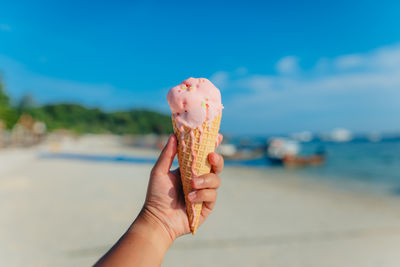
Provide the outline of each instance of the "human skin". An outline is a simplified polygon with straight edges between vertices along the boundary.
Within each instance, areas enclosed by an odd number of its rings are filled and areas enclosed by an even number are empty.
[[[170,171],[173,160],[177,152],[177,141],[175,135],[171,135],[168,141],[151,172],[147,192],[145,203],[140,213],[130,227],[114,246],[94,265],[97,266],[160,266],[165,254],[174,241],[180,236],[190,233],[190,229],[181,182],[179,170]],[[217,196],[217,190],[220,185],[221,180],[218,175],[222,170],[224,166],[223,157],[216,153],[209,153],[208,158],[211,168],[211,173],[200,176],[192,179],[192,185],[194,189],[187,198],[194,203],[204,202],[199,224],[201,225],[210,214],[215,204]],[[219,135],[217,144],[222,141],[222,135]]]

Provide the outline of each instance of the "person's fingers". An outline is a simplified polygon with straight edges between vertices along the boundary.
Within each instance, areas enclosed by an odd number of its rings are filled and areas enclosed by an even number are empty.
[[[208,160],[211,165],[211,168],[212,172],[218,174],[223,170],[224,166],[224,160],[222,156],[214,152],[213,152],[208,155]]]
[[[212,202],[204,202],[203,204],[209,211],[213,210],[214,207],[216,202],[214,201]]]
[[[171,173],[177,176],[181,175],[180,174],[180,168],[179,167],[175,169],[176,170],[171,171]]]
[[[192,187],[195,189],[202,189],[207,188],[212,189],[216,189],[220,186],[221,180],[219,176],[213,173],[209,173],[192,179]]]
[[[172,164],[174,158],[177,152],[177,141],[176,137],[173,133],[169,138],[167,143],[161,153],[157,161],[152,170],[153,175],[154,174],[167,174],[169,171]]]
[[[200,189],[202,190],[193,191],[188,194],[188,198],[190,202],[194,203],[203,202],[215,202],[217,197],[217,191],[214,189]]]
[[[216,144],[215,148],[216,147],[217,147],[222,143],[223,139],[223,135],[222,134],[218,134]]]

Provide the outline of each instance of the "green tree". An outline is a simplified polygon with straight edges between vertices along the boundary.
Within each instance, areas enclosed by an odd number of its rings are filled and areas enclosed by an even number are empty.
[[[7,128],[11,128],[15,123],[17,119],[17,115],[14,109],[11,108],[10,103],[10,99],[8,95],[7,95],[5,91],[4,84],[1,77],[0,78],[0,120],[4,121],[6,125]]]
[[[126,134],[145,134],[150,133],[167,134],[172,132],[172,128],[170,116],[151,111],[143,110],[118,111],[109,113],[97,108],[91,109],[75,104],[58,104],[54,105],[47,105],[40,107],[36,107],[28,109],[27,113],[31,114],[33,117],[46,123],[49,130],[61,128],[68,129],[80,133],[103,133]]]
[[[5,92],[5,90],[3,82],[1,76],[0,77],[0,107],[7,107],[9,106],[9,102],[10,100],[8,96]]]
[[[80,133],[103,133],[126,134],[145,134],[150,133],[167,134],[172,132],[172,128],[170,116],[147,110],[134,110],[124,111],[106,112],[98,108],[88,108],[75,104],[55,104],[38,107],[34,105],[33,97],[29,95],[24,96],[17,105],[15,110],[11,106],[9,97],[6,93],[0,76],[0,119],[4,121],[9,129],[16,123],[18,116],[24,113],[28,113],[35,119],[45,122],[49,130],[53,130],[61,128],[68,129]]]

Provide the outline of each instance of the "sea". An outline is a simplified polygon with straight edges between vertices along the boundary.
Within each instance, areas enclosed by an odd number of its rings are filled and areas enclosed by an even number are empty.
[[[319,179],[323,179],[336,182],[347,182],[346,184],[356,183],[378,188],[384,188],[392,191],[400,195],[400,139],[386,140],[376,142],[364,141],[338,142],[339,143],[318,141],[305,143],[300,143],[300,155],[311,155],[320,150],[325,151],[325,164],[318,166],[310,166],[287,170],[282,166],[273,165],[264,157],[256,159],[241,161],[227,161],[227,165],[240,165],[252,167],[273,169],[292,172]]]
[[[324,148],[326,155],[326,163],[320,166],[302,169],[303,172],[321,177],[325,177],[331,179],[353,179],[369,183],[380,183],[391,184],[400,186],[400,141],[386,141],[384,142],[362,142],[332,143],[311,143],[303,144],[302,153],[307,154],[311,153],[317,149]]]
[[[319,166],[310,166],[287,170],[282,166],[277,166],[270,163],[264,156],[248,160],[225,160],[226,166],[251,167],[262,169],[274,169],[278,171],[287,171],[294,172],[303,176],[337,182],[347,182],[344,184],[360,183],[377,188],[384,188],[400,195],[400,139],[395,139],[377,142],[357,141],[339,143],[318,141],[300,144],[300,155],[310,155],[318,151],[324,150],[326,159],[324,164]],[[155,163],[156,158],[144,158],[121,155],[96,155],[64,154],[43,154],[42,157],[71,159],[76,160],[128,163],[140,164],[143,163],[151,164]],[[253,139],[253,144],[265,142],[260,139]]]

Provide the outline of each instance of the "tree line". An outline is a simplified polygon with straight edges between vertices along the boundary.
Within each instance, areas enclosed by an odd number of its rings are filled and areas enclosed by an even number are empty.
[[[76,104],[49,104],[41,106],[34,106],[31,96],[24,96],[18,104],[12,105],[10,99],[5,90],[3,83],[0,82],[0,118],[9,129],[13,127],[23,113],[31,115],[34,119],[42,121],[46,124],[48,130],[65,129],[73,131],[77,133],[99,133],[128,134],[146,134],[150,133],[163,134],[168,134],[172,132],[172,128],[170,116],[149,110],[134,110],[106,112],[98,108],[90,108]]]

